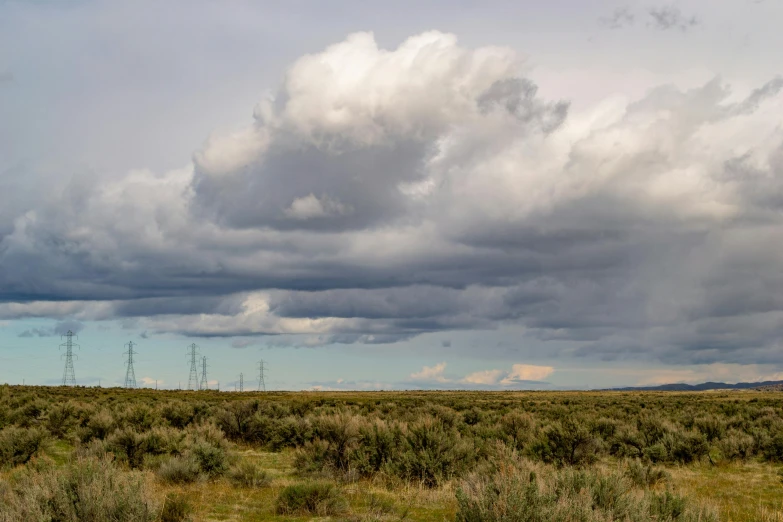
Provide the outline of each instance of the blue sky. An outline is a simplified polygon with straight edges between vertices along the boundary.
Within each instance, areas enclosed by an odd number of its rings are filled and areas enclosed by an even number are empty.
[[[188,380],[187,346],[194,341],[209,360],[211,380],[230,390],[241,372],[252,381],[260,358],[269,364],[269,389],[584,388],[713,380],[733,382],[782,378],[783,284],[779,251],[783,194],[783,84],[779,55],[783,5],[772,1],[560,2],[285,2],[0,2],[0,382],[59,383],[62,373],[58,334],[69,327],[79,331],[78,383],[122,384],[124,343],[138,342],[137,381],[174,388]]]

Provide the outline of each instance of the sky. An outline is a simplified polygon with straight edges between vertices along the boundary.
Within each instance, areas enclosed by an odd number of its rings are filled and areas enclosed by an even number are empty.
[[[783,2],[768,0],[531,1],[269,2],[188,0],[121,2],[0,0],[0,382],[51,385],[63,380],[62,334],[77,333],[76,384],[114,386],[124,384],[126,343],[133,342],[138,386],[188,387],[188,346],[194,342],[207,361],[209,386],[231,391],[242,373],[246,389],[258,387],[258,361],[266,361],[266,389],[306,390],[375,389],[585,389],[713,380],[731,382],[783,379],[783,47]]]

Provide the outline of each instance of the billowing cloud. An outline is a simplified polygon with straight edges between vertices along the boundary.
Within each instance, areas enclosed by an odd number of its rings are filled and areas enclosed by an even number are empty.
[[[410,379],[414,381],[426,381],[440,383],[451,382],[444,375],[446,364],[444,361],[433,366],[424,366],[419,372],[415,372],[410,375]]]
[[[511,369],[501,382],[504,384],[510,384],[521,381],[540,381],[545,379],[551,375],[554,371],[554,367],[519,364],[514,364]]]
[[[274,336],[280,346],[340,343],[389,344],[429,333],[517,326],[527,340],[553,341],[570,355],[603,359],[642,357],[675,363],[741,363],[770,361],[776,356],[783,327],[783,278],[779,273],[783,196],[783,139],[779,115],[783,110],[780,78],[737,93],[719,78],[695,87],[660,86],[633,100],[614,98],[574,111],[566,100],[547,96],[526,73],[525,62],[515,50],[498,47],[465,48],[452,35],[429,31],[406,40],[395,49],[381,49],[371,33],[357,33],[322,51],[301,57],[290,66],[278,90],[258,103],[248,128],[210,137],[185,168],[163,173],[137,169],[120,178],[74,180],[65,192],[17,215],[0,241],[0,320],[33,317],[86,320],[130,319],[141,332],[240,338],[233,345],[244,347],[260,336]],[[483,370],[463,378],[477,384],[539,381],[553,369],[518,365],[509,370]],[[448,380],[440,364],[411,379]],[[670,11],[660,23],[679,24]]]
[[[513,364],[511,370],[498,369],[482,370],[471,373],[463,377],[450,376],[445,373],[447,365],[444,361],[433,366],[424,366],[419,372],[415,372],[410,375],[408,383],[425,387],[468,387],[489,388],[528,387],[532,385],[538,387],[548,384],[544,380],[556,370],[552,367],[521,364]]]

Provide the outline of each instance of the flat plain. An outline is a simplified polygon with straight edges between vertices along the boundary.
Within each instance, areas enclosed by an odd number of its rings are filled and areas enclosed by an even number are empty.
[[[201,521],[323,520],[540,521],[783,521],[783,393],[770,391],[690,392],[284,392],[242,393],[105,388],[1,386],[0,399],[0,520],[98,520]]]

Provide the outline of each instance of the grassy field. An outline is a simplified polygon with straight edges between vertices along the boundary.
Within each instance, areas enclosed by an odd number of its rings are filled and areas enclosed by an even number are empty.
[[[598,521],[783,521],[783,393],[744,391],[687,393],[553,392],[365,392],[235,393],[2,386],[0,396],[0,520],[194,520],[323,520]]]

